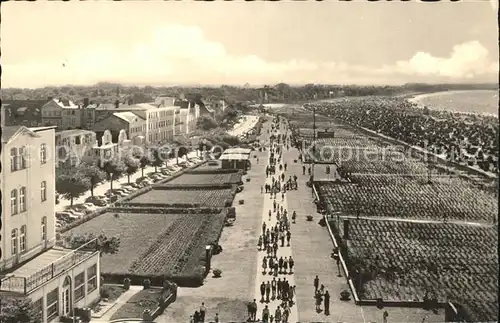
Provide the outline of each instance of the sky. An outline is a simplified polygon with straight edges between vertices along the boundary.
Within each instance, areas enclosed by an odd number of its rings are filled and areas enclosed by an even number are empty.
[[[32,88],[53,85],[89,85],[104,81],[140,85],[221,85],[259,85],[283,82],[291,84],[401,84],[409,82],[498,82],[498,34],[496,5],[487,0],[464,0],[460,2],[425,3],[411,2],[324,1],[290,2],[217,1],[213,2],[132,1],[10,2],[2,3],[1,49],[2,87]]]

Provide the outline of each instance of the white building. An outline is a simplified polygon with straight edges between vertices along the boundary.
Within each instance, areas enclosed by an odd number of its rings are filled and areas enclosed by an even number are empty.
[[[29,128],[21,126],[2,127],[2,170],[1,174],[2,208],[0,228],[0,297],[28,297],[33,300],[37,313],[43,322],[55,322],[57,317],[71,314],[75,308],[83,308],[98,299],[100,285],[99,254],[94,247],[90,250],[86,247],[74,250],[55,247],[56,234],[55,229],[55,127],[47,127]]]

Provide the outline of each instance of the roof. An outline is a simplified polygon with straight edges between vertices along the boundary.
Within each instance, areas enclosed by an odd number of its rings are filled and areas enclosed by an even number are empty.
[[[9,142],[12,137],[22,128],[22,126],[16,125],[12,126],[6,126],[2,127],[2,142]]]
[[[147,108],[136,105],[120,104],[118,108],[117,109],[114,103],[103,103],[105,104],[101,104],[95,109],[100,110],[114,110],[118,111],[123,110],[127,111],[128,110],[143,110],[147,109]]]
[[[248,160],[250,157],[250,155],[244,154],[224,154],[219,157],[219,160]]]
[[[93,131],[81,129],[73,129],[69,130],[65,130],[56,132],[56,135],[67,136],[78,135],[91,134],[95,134]]]
[[[75,104],[70,100],[64,99],[60,100],[55,98],[51,100],[54,102],[62,108],[69,109],[78,109],[79,107],[79,106]]]
[[[29,277],[34,274],[55,262],[57,260],[66,255],[72,251],[71,249],[56,249],[54,248],[47,251],[32,259],[11,273],[15,276],[20,277]]]
[[[56,126],[43,126],[39,127],[29,127],[28,129],[31,131],[35,132],[42,131],[46,130],[55,129],[58,127]]]
[[[142,120],[144,120],[142,117],[131,112],[125,111],[127,112],[119,112],[113,113],[113,115],[129,123],[136,121],[138,118]]]
[[[251,149],[243,148],[229,148],[224,151],[223,154],[247,154],[245,155],[251,154]]]

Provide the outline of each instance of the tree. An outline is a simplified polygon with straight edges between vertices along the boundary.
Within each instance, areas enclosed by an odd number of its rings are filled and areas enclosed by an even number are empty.
[[[125,170],[125,166],[123,162],[123,161],[120,160],[115,158],[113,159],[105,162],[103,166],[103,169],[107,176],[110,182],[110,188],[112,191],[113,187],[113,181],[117,179],[122,175]]]
[[[29,298],[2,297],[0,300],[0,322],[5,323],[41,323],[42,321],[35,309],[32,300]]]
[[[211,117],[209,116],[201,116],[197,121],[197,128],[206,131],[217,128],[218,126],[217,122]]]
[[[95,196],[93,194],[93,190],[97,184],[106,179],[106,174],[100,169],[96,163],[89,164],[83,163],[80,166],[78,171],[85,177],[89,179],[90,182],[90,186],[91,196]]]
[[[92,234],[71,234],[66,236],[64,240],[65,245],[72,249],[76,249],[92,241],[92,240],[96,240],[96,244],[88,247],[94,247],[103,254],[114,254],[118,252],[120,245],[120,237],[108,237],[103,234],[96,236]]]
[[[157,171],[157,167],[161,167],[162,166],[164,162],[163,159],[160,154],[159,150],[156,148],[152,150],[151,159],[151,165],[154,166],[155,170],[156,173]]]
[[[131,156],[126,156],[123,161],[125,167],[125,171],[127,174],[127,178],[129,184],[130,182],[130,176],[136,173],[139,168],[140,164],[140,162],[138,159],[134,158]]]
[[[56,191],[64,197],[70,200],[70,204],[72,207],[74,198],[77,198],[81,196],[90,189],[91,185],[89,179],[82,176],[82,174],[77,172],[73,174],[69,173],[64,173],[60,175],[56,178]]]
[[[144,168],[151,164],[151,161],[148,155],[146,154],[141,156],[140,155],[139,162],[139,166],[141,169],[141,177],[144,177]]]

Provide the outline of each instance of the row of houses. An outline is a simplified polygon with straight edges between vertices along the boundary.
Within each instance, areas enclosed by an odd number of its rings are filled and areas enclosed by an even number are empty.
[[[149,144],[171,141],[176,136],[190,134],[196,127],[196,122],[199,117],[205,115],[213,115],[218,111],[223,111],[225,107],[225,101],[217,101],[207,104],[200,100],[196,101],[183,99],[178,99],[166,96],[156,97],[155,102],[134,104],[130,100],[126,102],[117,101],[113,103],[95,104],[85,98],[81,105],[61,98],[49,98],[48,102],[40,101],[22,101],[8,100],[3,102],[2,107],[5,111],[5,125],[21,125],[29,127],[50,126],[56,126],[57,131],[77,129],[83,129],[93,131],[100,135],[106,130],[110,130],[115,139],[123,128],[132,142],[136,140],[144,141]]]

